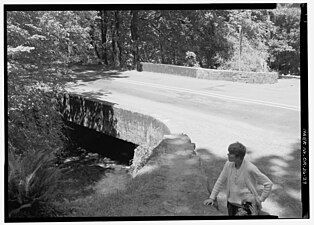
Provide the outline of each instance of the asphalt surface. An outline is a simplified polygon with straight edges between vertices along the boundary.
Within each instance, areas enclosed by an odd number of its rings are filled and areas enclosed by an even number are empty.
[[[300,166],[295,166],[296,160],[299,160],[300,128],[300,81],[296,79],[283,79],[275,84],[249,84],[226,81],[206,80],[156,73],[131,71],[121,72],[109,71],[105,72],[95,71],[83,71],[75,73],[76,83],[69,83],[67,89],[72,92],[79,93],[89,97],[112,102],[118,107],[153,116],[166,124],[172,133],[186,133],[196,145],[196,150],[205,150],[211,154],[219,160],[227,160],[226,154],[228,145],[236,141],[240,141],[247,146],[248,152],[246,158],[262,168],[265,173],[272,176],[275,181],[274,190],[280,191],[284,190],[292,203],[300,201],[301,193],[298,184],[300,180]],[[264,208],[268,209],[276,215],[298,217],[300,212],[295,212],[295,209],[286,209],[283,200],[271,198],[264,203]]]

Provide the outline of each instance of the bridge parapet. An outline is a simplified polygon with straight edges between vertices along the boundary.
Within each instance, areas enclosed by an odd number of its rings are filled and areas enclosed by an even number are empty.
[[[81,95],[69,93],[64,93],[61,97],[61,112],[66,120],[74,123],[103,133],[110,136],[139,145],[139,147],[135,149],[132,167],[137,170],[142,166],[152,153],[154,148],[160,143],[165,135],[171,133],[167,126],[160,121],[150,116],[127,110],[118,107],[113,103],[91,98],[87,98]]]
[[[259,83],[261,84],[268,83],[272,84],[278,82],[278,73],[274,72],[249,72],[245,71],[225,70],[208,69],[197,67],[190,67],[173,65],[165,64],[159,64],[142,62],[142,71],[152,72],[166,74],[172,74],[181,76],[185,76],[202,79],[215,80],[223,80],[236,82],[251,83]]]

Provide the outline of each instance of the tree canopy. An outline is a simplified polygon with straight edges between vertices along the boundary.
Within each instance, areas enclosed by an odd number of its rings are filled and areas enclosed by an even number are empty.
[[[281,73],[299,74],[300,50],[300,9],[298,5],[284,4],[279,4],[275,10],[110,10],[88,11],[7,11],[7,30],[8,60],[10,70],[18,66],[30,70],[35,70],[47,68],[54,69],[73,63],[101,63],[112,68],[133,68],[141,61],[180,65],[186,65],[186,52],[194,52],[199,66],[207,68],[229,69],[251,71],[277,71]]]

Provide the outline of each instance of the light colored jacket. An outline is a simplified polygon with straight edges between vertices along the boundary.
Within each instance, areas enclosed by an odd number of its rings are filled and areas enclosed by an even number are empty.
[[[259,198],[263,202],[270,194],[273,184],[267,176],[260,172],[260,171],[255,165],[248,161],[244,159],[239,170],[239,178],[237,179],[241,179],[244,181],[247,188],[255,198]],[[230,179],[232,168],[234,168],[234,162],[227,161],[214,186],[210,196],[211,199],[216,199],[217,195],[221,190],[226,182],[227,180],[227,199],[229,198],[230,190]],[[261,194],[259,197],[257,186],[259,184],[263,185],[263,189]]]

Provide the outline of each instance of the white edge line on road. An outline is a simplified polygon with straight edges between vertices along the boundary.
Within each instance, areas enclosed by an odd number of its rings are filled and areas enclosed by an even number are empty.
[[[225,95],[217,94],[201,91],[197,91],[189,89],[182,88],[169,86],[156,84],[143,82],[138,81],[120,80],[116,79],[115,81],[126,83],[151,87],[162,89],[189,93],[199,95],[224,99],[235,101],[262,105],[269,106],[286,109],[296,111],[300,111],[299,107],[294,106],[277,103],[269,102],[265,101],[248,99],[239,97],[234,97]]]

